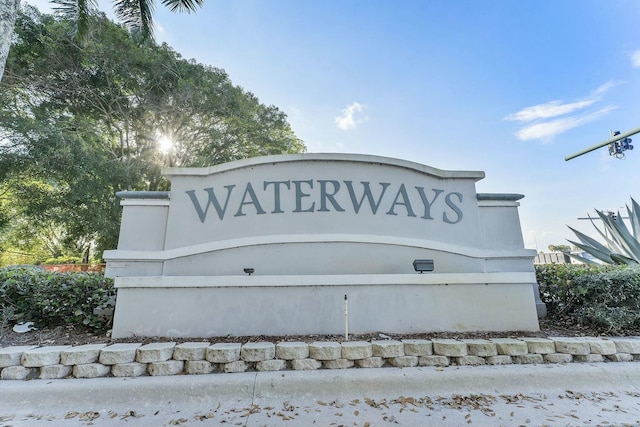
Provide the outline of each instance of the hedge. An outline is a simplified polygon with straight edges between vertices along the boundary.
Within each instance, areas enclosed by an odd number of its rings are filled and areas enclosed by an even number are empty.
[[[547,316],[552,323],[558,324],[562,322],[569,328],[574,325],[587,326],[600,333],[626,335],[640,332],[640,266],[600,266],[565,264],[536,265],[536,274],[542,301],[547,305]],[[100,273],[86,273],[82,272],[62,273],[50,272],[36,267],[0,268],[0,326],[25,321],[33,321],[36,327],[53,327],[67,324],[82,325],[96,332],[109,330],[111,319],[101,315],[100,311],[113,307],[115,292],[112,280],[106,278]]]
[[[100,314],[100,310],[112,308],[115,294],[114,282],[99,273],[56,273],[33,267],[22,267],[16,268],[6,267],[0,269],[0,318],[3,324],[30,321],[37,327],[51,327],[68,324],[82,325],[96,332],[102,332],[109,329],[111,320]]]
[[[536,265],[536,273],[542,301],[547,305],[548,317],[557,323],[562,320],[566,322],[565,326],[570,327],[574,324],[586,326],[602,334],[615,334],[626,335],[636,333],[640,328],[640,266],[600,266],[565,264]]]

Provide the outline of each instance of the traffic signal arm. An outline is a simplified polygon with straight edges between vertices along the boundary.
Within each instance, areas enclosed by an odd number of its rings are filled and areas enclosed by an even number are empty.
[[[567,161],[605,146],[635,134],[640,133],[640,127],[630,130],[630,131],[613,136],[610,138],[597,144],[583,150],[574,154],[565,157],[565,161]]]

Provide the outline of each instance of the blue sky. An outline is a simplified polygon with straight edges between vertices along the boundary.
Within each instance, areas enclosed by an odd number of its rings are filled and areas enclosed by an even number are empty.
[[[233,82],[256,95],[265,104],[274,104],[286,113],[294,131],[304,141],[310,152],[346,152],[389,156],[423,163],[440,169],[485,171],[487,177],[476,185],[479,192],[524,193],[519,209],[526,248],[545,250],[549,244],[563,244],[573,236],[566,224],[594,236],[591,224],[576,219],[595,209],[618,210],[633,197],[640,202],[640,134],[635,136],[638,148],[621,161],[609,156],[606,147],[567,162],[563,158],[608,138],[610,130],[626,131],[640,126],[640,2],[633,0],[488,0],[484,1],[442,0],[433,1],[397,0],[208,0],[197,14],[173,14],[158,4],[156,11],[156,40],[166,42],[185,57],[226,70]],[[32,0],[45,12],[47,2]],[[110,3],[101,3],[103,11],[110,12]]]

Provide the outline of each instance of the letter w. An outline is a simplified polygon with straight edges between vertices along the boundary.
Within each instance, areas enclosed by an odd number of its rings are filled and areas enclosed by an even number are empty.
[[[227,189],[226,201],[225,199],[224,207],[221,206],[214,192],[214,188],[207,188],[203,189],[208,193],[208,201],[204,209],[203,209],[198,200],[195,194],[195,190],[191,190],[185,191],[189,196],[200,219],[203,224],[206,218],[209,207],[212,203],[217,213],[220,220],[223,220],[228,204],[230,197],[232,191],[235,185],[228,185],[224,187]]]
[[[370,187],[370,183],[368,182],[360,181],[364,188],[363,194],[358,203],[358,201],[351,181],[343,181],[347,187],[356,215],[361,208],[363,204],[365,197],[367,198],[373,214],[376,214],[383,196],[386,190],[390,183],[378,183],[383,187],[379,197],[375,203]]]

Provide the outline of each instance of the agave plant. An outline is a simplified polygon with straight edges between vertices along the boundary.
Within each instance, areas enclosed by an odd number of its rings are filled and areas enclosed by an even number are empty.
[[[580,241],[580,243],[569,240],[572,244],[605,263],[610,264],[640,264],[640,205],[631,197],[632,207],[626,206],[631,229],[627,227],[619,212],[615,215],[596,210],[605,228],[600,229],[589,215],[591,222],[605,242],[605,245],[570,227]],[[570,254],[571,257],[585,263],[596,264],[593,261],[577,255]]]

